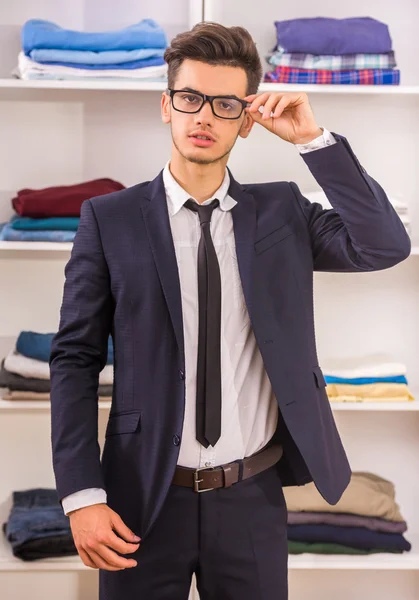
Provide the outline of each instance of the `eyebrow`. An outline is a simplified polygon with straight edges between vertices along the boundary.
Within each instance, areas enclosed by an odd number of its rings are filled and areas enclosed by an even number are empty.
[[[185,91],[193,93],[202,94],[204,94],[203,93],[199,91],[192,88],[186,87],[184,87],[179,90],[180,91]],[[219,95],[215,95],[217,96],[234,99],[241,100],[240,98],[233,94],[221,94]]]

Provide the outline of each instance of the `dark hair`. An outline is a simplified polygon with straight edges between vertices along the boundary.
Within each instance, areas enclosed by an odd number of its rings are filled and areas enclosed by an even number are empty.
[[[240,67],[247,73],[247,95],[256,93],[263,74],[260,58],[255,44],[249,32],[245,28],[236,26],[232,27],[227,27],[214,22],[202,22],[197,24],[189,31],[178,34],[172,41],[170,46],[165,51],[164,58],[168,65],[168,87],[173,88],[176,77],[183,61],[189,59],[213,65],[220,65]]]

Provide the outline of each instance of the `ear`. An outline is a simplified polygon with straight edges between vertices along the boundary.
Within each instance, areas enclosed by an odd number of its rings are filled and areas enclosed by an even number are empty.
[[[248,113],[245,113],[245,116],[241,126],[239,132],[240,137],[244,138],[248,137],[249,134],[255,122],[252,118]]]
[[[169,95],[165,92],[163,92],[161,102],[161,111],[162,121],[167,124],[170,123],[171,119],[171,100]]]

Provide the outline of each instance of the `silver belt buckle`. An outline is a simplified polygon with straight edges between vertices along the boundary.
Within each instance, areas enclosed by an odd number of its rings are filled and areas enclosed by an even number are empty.
[[[203,481],[203,479],[198,479],[198,474],[200,471],[214,469],[213,467],[206,467],[202,468],[199,468],[194,471],[194,491],[200,493],[210,491],[216,488],[211,488],[199,489],[199,483]]]

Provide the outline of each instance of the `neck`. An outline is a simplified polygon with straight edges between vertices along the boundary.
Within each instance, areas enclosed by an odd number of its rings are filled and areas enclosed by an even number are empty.
[[[196,199],[200,204],[212,196],[221,185],[225,175],[226,160],[221,160],[208,164],[199,164],[188,161],[177,153],[172,153],[169,168],[172,175],[182,188],[186,190],[190,196]]]

